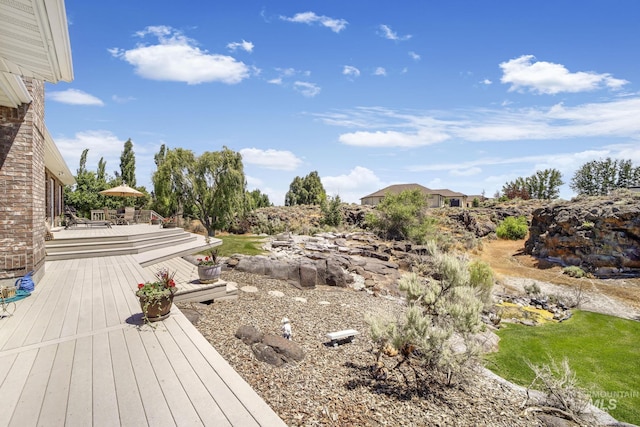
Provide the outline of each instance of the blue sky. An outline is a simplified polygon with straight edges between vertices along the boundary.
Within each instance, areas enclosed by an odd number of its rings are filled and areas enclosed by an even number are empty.
[[[507,182],[549,167],[561,170],[565,182],[560,195],[567,200],[573,195],[568,185],[576,169],[587,161],[609,157],[631,160],[640,167],[640,2],[633,0],[598,1],[410,0],[397,2],[353,0],[293,1],[217,1],[115,0],[108,2],[66,0],[75,81],[46,86],[46,125],[74,174],[83,148],[89,148],[87,167],[94,171],[101,156],[107,161],[107,172],[119,171],[119,156],[128,137],[135,145],[137,183],[152,191],[153,156],[162,144],[190,149],[197,154],[227,147],[242,154],[249,189],[259,189],[280,206],[292,180],[317,170],[328,194],[356,204],[365,195],[392,184],[417,183],[432,188],[491,196]]]

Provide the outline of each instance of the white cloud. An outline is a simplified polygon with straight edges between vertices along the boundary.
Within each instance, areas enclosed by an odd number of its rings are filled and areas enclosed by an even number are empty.
[[[421,58],[422,57],[418,54],[412,51],[411,51],[407,54],[415,61],[419,61]]]
[[[278,85],[282,85],[283,83],[283,82],[282,78],[276,78],[268,80],[267,79],[267,83]]]
[[[128,96],[130,97],[123,97],[116,95],[112,95],[111,99],[115,102],[120,104],[124,104],[136,100],[136,98],[134,97]]]
[[[481,81],[481,84],[487,85],[491,85],[493,82],[489,79],[485,79]]]
[[[508,91],[522,91],[528,89],[529,92],[541,94],[555,94],[563,92],[580,92],[596,90],[604,86],[610,89],[618,89],[629,82],[625,80],[613,78],[609,73],[599,74],[592,72],[570,72],[564,65],[542,61],[533,62],[536,58],[532,55],[524,55],[499,64],[503,74],[500,82],[511,85]]]
[[[387,74],[386,69],[383,67],[377,67],[374,72],[374,75],[379,76],[386,76]]]
[[[446,120],[440,117],[443,112],[405,112],[376,107],[372,108],[359,108],[349,111],[333,112],[317,116],[327,124],[355,129],[338,137],[341,142],[348,145],[368,147],[414,147],[432,144],[451,139],[459,139],[469,141],[510,141],[557,140],[577,138],[612,137],[638,139],[640,134],[640,97],[633,97],[598,103],[584,104],[570,107],[560,104],[549,107],[528,108],[519,110],[505,109],[487,109],[452,111],[447,114]]]
[[[346,133],[339,136],[339,141],[344,144],[362,147],[401,147],[405,148],[425,146],[441,142],[449,138],[446,134],[438,132],[432,132],[427,129],[423,129],[418,132],[414,133],[391,131],[379,131],[371,132],[359,131],[350,133]]]
[[[359,203],[359,198],[365,195],[376,191],[386,186],[370,169],[361,166],[357,166],[345,175],[320,177],[328,196],[334,196],[338,195],[344,202],[351,203]]]
[[[319,86],[313,83],[300,81],[296,81],[294,84],[294,89],[306,97],[314,97],[320,93],[321,89]]]
[[[74,105],[104,106],[103,101],[98,98],[83,91],[74,89],[67,89],[69,90],[61,91],[47,92],[47,99],[57,102]]]
[[[317,15],[313,12],[309,11],[310,12],[297,13],[292,17],[280,16],[280,19],[290,22],[300,23],[304,23],[309,25],[317,23],[332,30],[333,32],[338,33],[346,28],[348,22],[343,19],[338,19],[332,18],[325,16],[321,16]]]
[[[289,151],[283,151],[270,149],[264,150],[256,148],[247,148],[239,150],[244,163],[256,165],[264,168],[278,170],[292,171],[298,168],[299,165],[302,164],[302,160]]]
[[[127,50],[118,48],[108,49],[114,57],[124,60],[133,66],[136,74],[147,79],[162,81],[174,81],[185,82],[190,85],[211,82],[220,82],[228,84],[236,84],[249,77],[250,69],[243,63],[230,56],[210,53],[197,47],[197,43],[177,30],[167,26],[149,26],[144,31],[140,31],[135,34],[142,38],[150,35],[157,38],[157,44],[138,44],[135,48]]]
[[[120,157],[126,140],[118,137],[109,130],[90,130],[78,132],[72,137],[58,136],[54,137],[55,143],[74,176],[79,165],[79,161],[83,150],[88,149],[86,168],[91,171],[97,170],[98,161],[102,158],[106,161],[106,173],[113,177],[115,171],[120,171]],[[150,179],[155,167],[153,157],[162,142],[142,144],[132,138],[134,152],[136,159],[136,177],[138,186],[144,185],[149,189],[151,184]]]
[[[347,65],[345,65],[341,74],[349,76],[356,77],[360,76],[360,70],[357,68],[353,66]]]
[[[471,176],[480,174],[482,171],[482,169],[478,167],[471,167],[467,168],[455,168],[450,170],[450,174],[454,176]]]
[[[242,42],[232,42],[227,45],[227,49],[228,48],[232,51],[239,49],[243,50],[250,53],[253,51],[254,45],[252,42],[247,42],[249,41],[242,40]]]
[[[383,24],[382,23],[379,27],[379,34],[383,37],[390,40],[399,41],[404,41],[409,39],[413,36],[412,35],[408,35],[400,36],[390,28],[390,26]]]

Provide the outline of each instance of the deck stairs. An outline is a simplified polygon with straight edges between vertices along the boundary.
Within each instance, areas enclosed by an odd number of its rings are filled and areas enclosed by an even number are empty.
[[[46,261],[126,255],[132,255],[144,267],[169,259],[195,253],[220,244],[220,240],[216,239],[206,242],[204,237],[196,234],[190,233],[181,228],[162,229],[154,227],[146,229],[142,232],[98,235],[92,234],[83,235],[76,233],[67,236],[63,233],[55,233],[55,239],[46,242]],[[128,231],[127,227],[134,226],[122,226],[122,231]]]

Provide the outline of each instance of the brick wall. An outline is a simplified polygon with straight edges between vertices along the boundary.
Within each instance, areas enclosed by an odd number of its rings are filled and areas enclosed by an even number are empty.
[[[44,273],[45,243],[44,239],[45,229],[45,176],[44,153],[44,83],[37,80],[25,79],[25,83],[33,99],[29,105],[23,105],[15,109],[0,106],[0,280],[19,277],[32,270],[36,271],[35,278],[39,277]]]

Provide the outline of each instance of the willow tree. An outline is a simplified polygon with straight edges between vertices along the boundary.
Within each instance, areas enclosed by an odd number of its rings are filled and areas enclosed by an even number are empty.
[[[164,216],[170,216],[182,213],[185,201],[184,194],[188,191],[187,179],[188,171],[195,161],[195,157],[192,151],[180,148],[168,149],[163,144],[159,152],[155,155],[156,169],[152,177],[155,198],[154,209],[160,214]]]
[[[222,151],[205,152],[195,159],[188,169],[185,182],[186,186],[184,196],[187,202],[191,204],[193,214],[202,224],[206,229],[209,236],[213,236],[216,230],[227,229],[235,217],[243,213],[245,202],[245,178],[241,155],[224,146]]]

